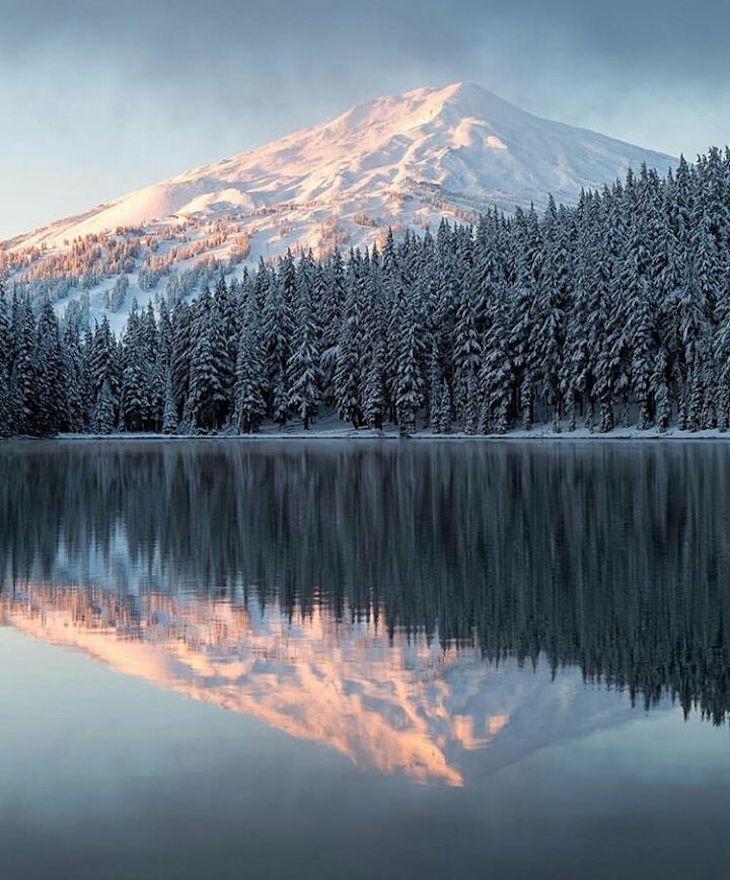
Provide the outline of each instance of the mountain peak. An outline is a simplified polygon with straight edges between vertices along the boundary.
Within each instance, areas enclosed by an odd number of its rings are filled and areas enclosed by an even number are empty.
[[[196,169],[9,242],[0,254],[0,271],[9,266],[14,278],[34,281],[69,272],[63,255],[78,238],[101,237],[112,251],[128,238],[143,235],[146,244],[120,268],[119,259],[78,272],[99,278],[98,291],[108,290],[116,273],[125,272],[134,292],[170,272],[196,269],[202,258],[233,268],[244,259],[269,258],[286,251],[311,248],[322,255],[335,247],[364,246],[377,240],[390,228],[434,226],[443,215],[467,221],[492,205],[511,213],[518,205],[544,207],[551,192],[557,201],[574,202],[582,190],[600,187],[644,163],[664,171],[675,162],[670,158],[588,131],[533,116],[474,83],[458,81],[439,88],[426,87],[362,102],[323,124],[299,131],[259,148]]]
[[[433,90],[438,94],[443,96],[444,100],[455,102],[473,100],[496,99],[501,100],[497,95],[478,84],[467,81],[456,81],[449,84]]]
[[[466,99],[471,97],[490,96],[492,93],[480,85],[467,81],[455,81],[442,86],[430,87],[421,87],[410,90],[404,93],[401,97],[405,99],[413,97],[426,97],[433,96],[444,101],[450,100],[455,101]]]

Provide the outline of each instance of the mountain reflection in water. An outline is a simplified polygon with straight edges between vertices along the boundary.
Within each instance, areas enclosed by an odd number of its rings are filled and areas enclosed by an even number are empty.
[[[492,749],[499,764],[515,757],[510,737],[515,717],[539,719],[540,743],[558,737],[584,680],[623,691],[649,709],[666,695],[719,724],[730,708],[727,577],[730,452],[723,444],[313,444],[208,442],[130,442],[7,444],[0,455],[0,613],[3,622],[45,641],[77,649],[123,673],[140,676],[165,688],[253,716],[296,737],[324,743],[366,768],[450,786],[464,785],[468,752]],[[571,727],[610,723],[602,704]],[[631,713],[628,700],[614,696],[614,720]]]

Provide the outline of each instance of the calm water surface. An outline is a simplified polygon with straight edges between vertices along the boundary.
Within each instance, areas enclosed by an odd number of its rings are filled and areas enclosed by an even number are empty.
[[[727,878],[730,874],[730,730],[730,444],[574,443],[105,442],[4,443],[0,454],[0,878],[19,878],[420,878]]]

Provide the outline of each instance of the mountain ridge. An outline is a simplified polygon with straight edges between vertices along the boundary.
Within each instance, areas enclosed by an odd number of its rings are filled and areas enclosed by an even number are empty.
[[[550,192],[558,202],[575,203],[581,191],[609,183],[644,163],[663,172],[677,163],[672,157],[531,114],[473,83],[456,82],[442,88],[423,88],[360,102],[327,122],[305,128],[262,146],[191,170],[1,243],[0,270],[19,280],[83,279],[87,289],[98,295],[108,281],[126,274],[132,291],[151,291],[165,274],[194,269],[204,263],[229,271],[243,262],[311,249],[319,256],[338,248],[369,245],[380,239],[388,228],[426,228],[444,215],[469,222],[491,206],[512,214],[517,207],[545,207]],[[108,253],[127,254],[123,259],[110,258]],[[91,256],[84,255],[87,245],[95,245]]]

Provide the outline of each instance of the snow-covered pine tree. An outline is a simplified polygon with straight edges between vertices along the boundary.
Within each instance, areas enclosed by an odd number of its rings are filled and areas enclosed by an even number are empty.
[[[468,371],[466,378],[466,383],[464,405],[463,428],[464,432],[468,435],[472,435],[477,433],[479,425],[481,409],[481,403],[479,393],[479,387],[476,375],[473,371]]]
[[[223,423],[229,403],[224,385],[225,368],[222,362],[225,357],[225,345],[220,324],[221,316],[210,292],[206,289],[195,302],[193,309],[191,335],[194,346],[191,353],[188,402],[185,407],[193,429],[202,430],[218,429]]]
[[[238,315],[239,305],[235,298],[235,292],[226,285],[225,280],[221,278],[215,288],[212,298],[212,306],[211,341],[225,399],[219,414],[219,422],[223,424],[230,413],[237,349],[239,326]]]
[[[441,390],[441,385],[443,378],[443,372],[440,360],[440,353],[435,335],[432,334],[429,354],[427,364],[427,385],[428,389],[427,404],[427,421],[432,430],[438,432],[437,421],[437,415]]]
[[[173,396],[175,404],[178,423],[185,417],[185,406],[189,393],[190,360],[192,345],[192,324],[191,311],[189,305],[183,301],[175,306],[171,318],[170,370]]]
[[[166,435],[172,435],[177,432],[178,426],[177,409],[174,396],[172,379],[169,368],[165,380],[165,388],[163,408],[162,427],[162,432]]]
[[[10,387],[9,386],[8,373],[4,367],[0,367],[0,438],[5,438],[11,435]]]
[[[11,433],[11,406],[10,383],[10,362],[12,343],[10,320],[8,305],[3,285],[0,280],[0,437],[8,437]]]
[[[421,356],[418,320],[414,305],[409,298],[405,303],[401,328],[402,337],[399,341],[395,393],[395,404],[398,423],[401,433],[405,435],[413,433],[416,427],[416,415],[423,401],[422,389],[423,379],[421,372]]]
[[[100,390],[94,412],[92,424],[94,433],[105,435],[111,434],[116,423],[114,399],[109,380],[105,379]]]
[[[564,349],[569,261],[566,239],[570,231],[566,218],[559,218],[554,200],[550,197],[542,229],[541,241],[536,251],[533,267],[536,289],[533,318],[529,340],[529,346],[537,367],[535,382],[539,388],[544,405],[543,410],[545,419],[551,418],[556,427],[561,415],[562,403],[560,369],[564,355]]]
[[[238,284],[234,279],[228,285],[222,275],[216,285],[214,292],[214,299],[220,318],[220,325],[222,331],[224,354],[222,350],[223,385],[232,394],[240,328],[240,322],[241,302],[239,297],[241,292]]]
[[[652,383],[655,406],[655,423],[660,432],[666,432],[671,420],[671,405],[669,389],[667,356],[664,348],[660,347],[656,355]]]
[[[33,392],[31,400],[32,418],[32,432],[41,436],[54,436],[60,428],[66,408],[66,387],[58,380],[63,374],[63,358],[58,323],[53,307],[48,297],[44,297],[38,321],[33,356]]]
[[[450,433],[452,421],[452,414],[450,388],[445,378],[441,385],[441,389],[438,398],[438,410],[436,416],[436,423],[438,426],[438,433],[442,434],[446,434]]]
[[[264,361],[264,354],[261,327],[255,292],[252,290],[248,296],[242,317],[236,365],[236,375],[234,391],[234,407],[233,424],[238,433],[247,434],[257,431],[266,412],[265,393],[267,379]]]
[[[90,347],[88,364],[90,396],[93,401],[93,408],[97,409],[102,387],[105,381],[109,386],[109,394],[112,404],[116,422],[116,410],[118,405],[119,385],[116,342],[110,328],[108,318],[104,315],[100,323],[96,325]]]
[[[387,381],[386,330],[387,324],[385,313],[386,306],[382,282],[379,251],[375,246],[370,254],[366,252],[363,264],[365,278],[361,288],[361,319],[362,395],[362,409],[364,422],[371,428],[380,430],[386,418],[387,410]]]
[[[323,265],[318,265],[314,282],[314,306],[316,310],[318,324],[321,329],[321,364],[324,402],[332,408],[336,407],[334,380],[346,285],[344,264],[340,252],[336,249]]]
[[[629,300],[628,306],[630,318],[629,331],[631,335],[632,360],[631,369],[631,380],[634,398],[638,408],[638,427],[642,430],[647,429],[652,420],[654,403],[651,398],[651,379],[654,367],[656,346],[654,340],[655,336],[654,317],[655,311],[649,282],[645,277],[639,284],[635,293]]]
[[[382,338],[375,341],[367,362],[363,395],[363,415],[366,423],[370,428],[378,430],[382,429],[386,412],[385,385],[385,373],[384,342]]]
[[[142,320],[143,360],[148,370],[146,388],[147,410],[146,415],[145,430],[159,431],[162,427],[165,393],[165,386],[169,356],[167,350],[167,340],[161,340],[160,332],[151,301],[143,312]]]
[[[453,358],[453,367],[455,378],[456,394],[459,407],[463,411],[467,404],[468,396],[468,386],[472,376],[475,379],[481,363],[482,349],[477,328],[477,317],[473,291],[467,282],[462,289],[456,319],[454,331]]]
[[[87,410],[88,391],[86,387],[86,378],[84,366],[84,357],[78,324],[67,321],[64,326],[62,347],[63,367],[63,381],[66,393],[65,395],[66,405],[61,421],[61,429],[73,433],[83,433],[88,425],[89,414]]]
[[[297,286],[295,297],[295,315],[291,346],[291,352],[287,367],[288,395],[288,407],[302,419],[304,430],[308,430],[310,422],[317,414],[321,397],[321,384],[322,380],[320,366],[319,331],[316,323],[311,294],[310,281],[305,272],[298,273]]]
[[[12,350],[12,336],[9,307],[4,287],[0,279],[0,364],[6,371],[10,370]]]
[[[12,303],[12,344],[10,382],[10,407],[12,416],[11,429],[13,434],[29,434],[34,432],[34,400],[35,396],[34,377],[35,322],[28,297],[14,293]]]
[[[289,399],[287,383],[287,372],[291,343],[292,317],[288,284],[294,285],[293,276],[289,283],[280,274],[270,280],[266,287],[266,297],[263,307],[262,331],[267,375],[268,412],[270,416],[283,427],[289,416]]]
[[[127,431],[142,431],[146,427],[150,405],[149,394],[149,374],[152,367],[148,361],[142,322],[135,298],[129,315],[124,335],[121,342],[121,361],[122,375],[120,401],[120,425]]]
[[[485,319],[486,328],[482,347],[484,353],[479,374],[479,396],[482,402],[479,421],[479,432],[484,434],[493,432],[501,434],[507,430],[509,423],[509,412],[511,400],[511,369],[506,322],[506,303],[507,293],[504,285],[499,283],[486,304]]]
[[[351,254],[348,270],[348,279],[345,303],[336,358],[334,378],[334,393],[337,412],[340,418],[351,423],[356,428],[362,424],[362,401],[361,397],[362,381],[361,372],[363,344],[361,283],[360,277],[362,260],[358,254]]]

